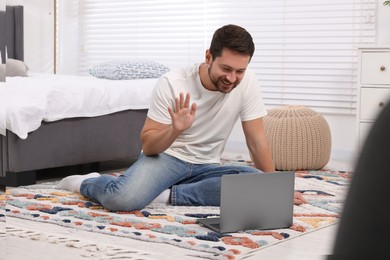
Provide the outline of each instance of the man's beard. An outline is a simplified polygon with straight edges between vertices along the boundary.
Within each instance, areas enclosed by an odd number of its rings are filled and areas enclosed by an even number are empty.
[[[212,76],[211,69],[212,64],[211,64],[208,69],[208,71],[209,77],[211,81],[216,88],[216,90],[222,93],[230,93],[240,82],[238,79],[234,82],[229,82],[231,81],[227,80],[226,76],[223,76],[216,78]]]

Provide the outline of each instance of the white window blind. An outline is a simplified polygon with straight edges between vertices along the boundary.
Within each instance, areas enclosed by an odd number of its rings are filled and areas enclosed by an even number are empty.
[[[80,72],[82,73],[92,65],[104,61],[116,59],[128,59],[151,60],[163,63],[171,67],[179,67],[191,64],[195,61],[199,62],[205,51],[205,31],[204,20],[205,6],[203,1],[159,0],[148,0],[144,1],[136,0],[129,1],[123,0],[104,1],[100,0],[80,0],[81,52]]]
[[[97,0],[79,0],[80,26],[80,63],[79,70],[81,74],[86,74],[87,69],[93,65],[107,60],[124,59],[152,60],[163,63],[171,67],[180,67],[204,61],[204,53],[209,46],[212,34],[220,26],[231,23],[243,26],[252,34],[257,49],[249,67],[255,71],[261,84],[265,103],[268,108],[287,104],[304,105],[312,108],[321,113],[344,114],[355,114],[357,86],[357,47],[363,44],[375,43],[375,0],[240,0],[208,0],[198,1],[168,0],[113,0],[109,1]]]

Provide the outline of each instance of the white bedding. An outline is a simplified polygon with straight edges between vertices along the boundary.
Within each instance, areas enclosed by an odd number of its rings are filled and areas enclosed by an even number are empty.
[[[157,79],[123,80],[110,80],[100,79],[89,76],[58,75],[44,74],[32,74],[27,77],[11,77],[7,78],[5,103],[6,107],[6,122],[5,126],[0,124],[0,133],[4,133],[6,129],[10,130],[22,139],[26,139],[29,133],[40,127],[42,121],[54,121],[67,118],[78,117],[88,117],[99,116],[130,109],[147,109],[149,105],[151,94]]]

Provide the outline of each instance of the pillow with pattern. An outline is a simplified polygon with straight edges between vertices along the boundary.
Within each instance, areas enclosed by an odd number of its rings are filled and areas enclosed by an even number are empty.
[[[110,61],[99,64],[91,68],[88,72],[93,76],[99,78],[114,80],[123,80],[138,79],[157,78],[169,71],[168,67],[162,64],[156,62],[150,61],[119,61]]]

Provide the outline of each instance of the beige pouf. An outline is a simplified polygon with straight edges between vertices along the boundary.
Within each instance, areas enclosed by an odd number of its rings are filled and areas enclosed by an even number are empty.
[[[313,170],[320,169],[326,165],[330,159],[331,145],[331,136],[329,126],[323,116],[312,109],[302,106],[283,106],[268,110],[268,114],[264,119],[265,132],[267,136],[274,161],[277,170]]]

